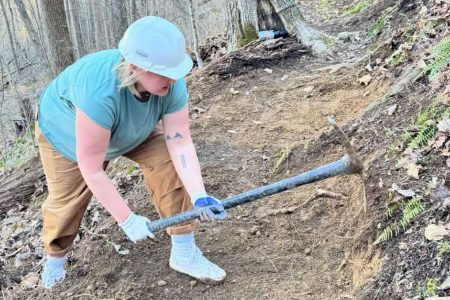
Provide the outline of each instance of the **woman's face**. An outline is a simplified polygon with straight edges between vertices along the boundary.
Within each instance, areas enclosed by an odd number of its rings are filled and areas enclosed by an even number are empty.
[[[140,93],[146,91],[152,94],[159,96],[166,96],[169,90],[171,85],[175,82],[175,80],[147,71],[141,71],[138,77],[137,85],[137,89]]]

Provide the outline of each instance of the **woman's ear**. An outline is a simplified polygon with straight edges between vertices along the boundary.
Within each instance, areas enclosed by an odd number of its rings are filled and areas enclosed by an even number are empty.
[[[129,66],[131,71],[135,72],[135,71],[139,70],[139,67],[135,66],[137,65],[131,64]]]

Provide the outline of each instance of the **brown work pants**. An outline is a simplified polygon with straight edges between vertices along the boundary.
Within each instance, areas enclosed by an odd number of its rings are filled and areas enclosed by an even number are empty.
[[[92,195],[83,178],[76,162],[72,162],[64,157],[51,146],[41,132],[36,123],[36,139],[38,143],[41,158],[48,185],[48,196],[42,206],[43,218],[43,237],[45,249],[50,256],[60,257],[64,255],[71,249],[85,211]],[[143,143],[124,156],[138,163],[143,172],[147,188],[152,198],[157,211],[160,217],[168,217],[192,208],[190,198],[176,172],[166,147],[162,129],[160,124]],[[192,232],[198,224],[197,220],[180,225],[168,228],[168,234],[180,234]]]

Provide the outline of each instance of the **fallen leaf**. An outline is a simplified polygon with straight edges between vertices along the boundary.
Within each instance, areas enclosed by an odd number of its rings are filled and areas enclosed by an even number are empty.
[[[372,76],[368,74],[360,78],[359,79],[359,83],[362,84],[367,85],[365,86],[369,85],[369,84],[372,80]]]
[[[99,216],[100,216],[98,211],[96,210],[94,213],[94,215],[91,221],[91,227],[95,225],[95,224],[99,222]]]
[[[369,64],[371,63],[367,64],[365,67],[367,71],[368,70],[370,72],[374,71],[373,70],[372,66]]]
[[[442,239],[447,235],[449,234],[449,231],[445,225],[439,224],[441,225],[429,224],[425,229],[425,238],[428,240],[437,241]]]
[[[409,163],[411,164],[408,164],[406,169],[407,171],[407,175],[413,178],[418,179],[419,179],[419,173],[422,167],[413,163]]]
[[[304,92],[308,93],[314,90],[315,87],[313,86],[308,86],[304,88]]]
[[[426,6],[422,6],[420,12],[419,10],[419,15],[423,15],[423,16],[427,14],[428,10]]]
[[[233,95],[239,94],[241,92],[234,89],[235,88],[230,88],[230,93]]]
[[[116,244],[114,244],[114,247],[117,253],[119,253],[121,255],[127,255],[131,252],[128,249],[124,248],[120,245]]]
[[[439,136],[438,136],[436,140],[434,142],[432,146],[432,148],[437,149],[439,149],[444,145],[447,138],[447,136],[441,135]]]
[[[445,118],[447,119],[444,119],[437,124],[438,129],[440,132],[449,133],[450,133],[450,118]]]
[[[199,113],[202,113],[207,111],[207,109],[199,107],[194,107],[191,109]]]
[[[448,277],[444,280],[444,282],[436,289],[440,290],[444,290],[449,288],[450,286],[450,276]]]
[[[401,195],[405,197],[411,197],[415,196],[415,192],[413,190],[407,189],[409,190],[402,189],[395,183],[393,183],[390,189],[392,191],[398,192]]]
[[[388,115],[390,116],[394,114],[397,109],[398,105],[397,104],[393,104],[395,105],[390,106],[387,111],[388,111]]]
[[[417,161],[417,157],[413,156],[407,156],[403,157],[397,162],[396,167],[402,168],[406,170],[407,175],[413,178],[418,179],[419,179],[419,173],[422,168],[422,166],[416,164],[415,162]],[[407,151],[403,152],[406,153],[406,152]]]

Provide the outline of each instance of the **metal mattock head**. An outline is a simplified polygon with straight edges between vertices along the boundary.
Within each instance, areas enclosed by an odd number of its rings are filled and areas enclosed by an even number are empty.
[[[337,133],[341,141],[341,142],[350,158],[350,164],[349,173],[362,173],[364,169],[362,161],[351,144],[347,136],[343,131],[337,124],[333,118],[332,117],[328,117],[328,121],[333,127]]]

